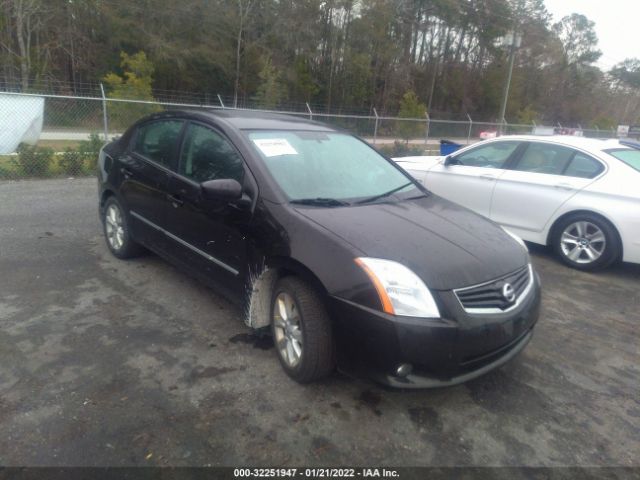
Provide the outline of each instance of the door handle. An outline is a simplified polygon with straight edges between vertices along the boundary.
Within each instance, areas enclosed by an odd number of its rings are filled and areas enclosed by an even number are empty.
[[[168,199],[171,203],[174,208],[178,208],[184,204],[184,202],[180,197],[169,194],[167,197]]]
[[[131,171],[123,167],[123,168],[120,169],[121,172],[127,179],[131,177],[133,174]]]
[[[566,190],[572,190],[574,189],[572,185],[567,183],[559,183],[553,186],[556,188]]]
[[[486,180],[493,180],[496,178],[491,174],[481,174],[480,177],[481,179]]]

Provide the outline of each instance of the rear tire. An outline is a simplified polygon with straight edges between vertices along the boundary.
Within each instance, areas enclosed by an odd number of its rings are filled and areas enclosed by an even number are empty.
[[[103,208],[102,224],[106,242],[109,249],[113,255],[120,259],[129,259],[141,255],[145,250],[131,238],[126,216],[122,207],[115,197],[112,196],[107,199]]]
[[[276,284],[272,295],[271,327],[277,354],[283,369],[291,378],[300,383],[307,383],[318,380],[329,375],[335,369],[334,341],[331,322],[321,297],[315,289],[295,276],[290,276],[280,279]]]
[[[552,237],[552,244],[556,253],[565,264],[573,268],[584,271],[594,271],[607,268],[620,258],[621,250],[620,240],[615,227],[598,215],[587,213],[578,213],[561,220],[554,228],[554,233]]]

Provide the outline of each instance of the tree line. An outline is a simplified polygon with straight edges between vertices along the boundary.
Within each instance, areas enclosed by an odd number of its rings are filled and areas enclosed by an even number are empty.
[[[512,38],[519,37],[506,116],[508,122],[556,124],[608,128],[619,123],[639,123],[640,59],[628,59],[605,72],[595,66],[600,54],[592,20],[575,13],[554,24],[542,0],[181,0],[0,0],[0,86],[25,91],[51,91],[75,94],[88,84],[105,83],[111,94],[125,95],[125,87],[138,96],[160,96],[162,92],[184,91],[223,95],[237,105],[277,108],[308,103],[316,110],[335,113],[370,112],[375,107],[380,115],[397,115],[408,92],[435,118],[465,119],[467,114],[478,120],[498,121]]]

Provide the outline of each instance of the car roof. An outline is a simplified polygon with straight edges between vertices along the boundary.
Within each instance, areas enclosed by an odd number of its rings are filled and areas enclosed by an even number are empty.
[[[302,116],[290,115],[259,111],[236,109],[215,109],[199,110],[193,109],[181,111],[181,113],[185,113],[196,114],[202,116],[207,116],[217,122],[224,123],[234,128],[242,130],[299,130],[333,132],[339,131],[327,125],[312,121],[307,119]]]
[[[625,149],[632,148],[622,143],[617,139],[600,139],[576,136],[564,135],[551,135],[547,136],[527,135],[504,135],[495,139],[487,140],[487,142],[491,142],[499,140],[535,141],[540,142],[551,142],[569,147],[580,148],[584,150],[597,151],[602,151],[614,148]]]

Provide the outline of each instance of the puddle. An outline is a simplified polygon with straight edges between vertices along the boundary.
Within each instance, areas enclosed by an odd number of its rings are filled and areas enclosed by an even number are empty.
[[[272,349],[274,345],[272,337],[266,333],[257,332],[255,333],[241,333],[229,338],[229,342],[236,344],[241,343],[247,344],[259,349],[266,350]]]

